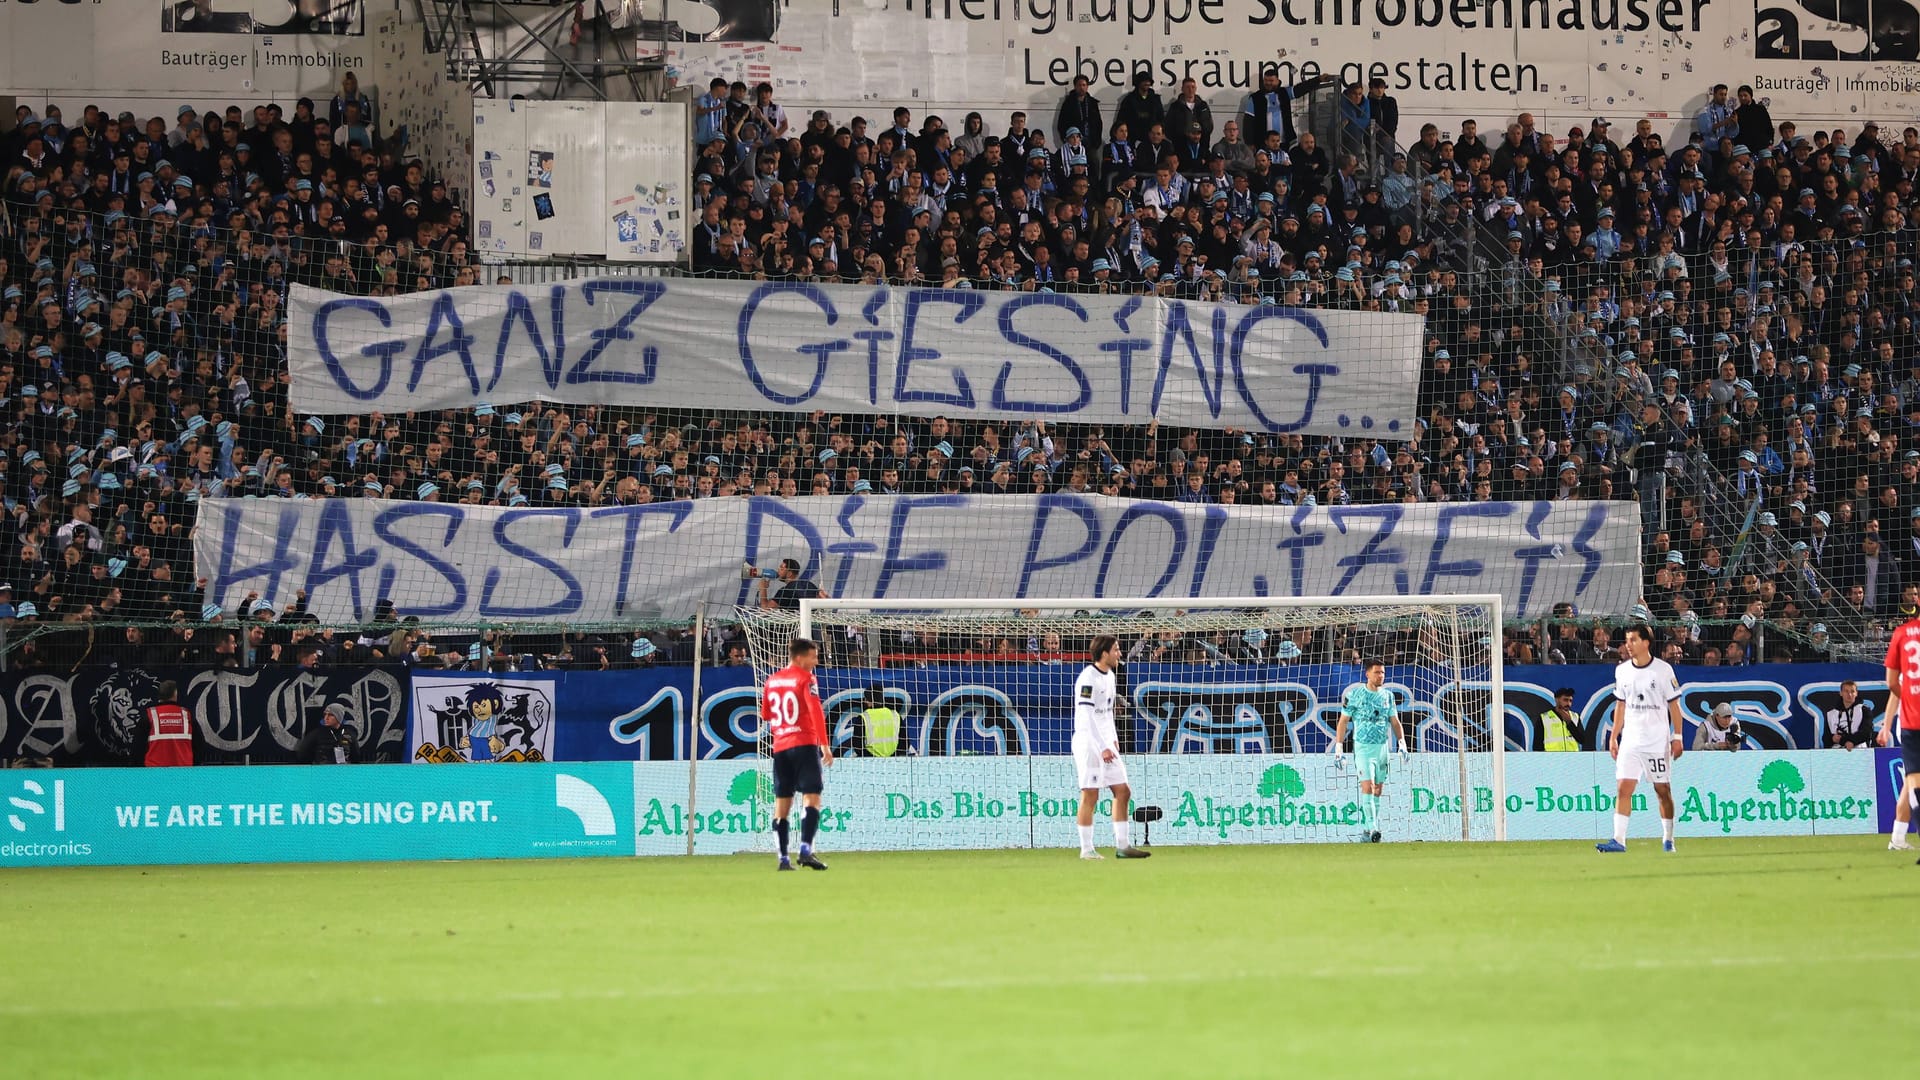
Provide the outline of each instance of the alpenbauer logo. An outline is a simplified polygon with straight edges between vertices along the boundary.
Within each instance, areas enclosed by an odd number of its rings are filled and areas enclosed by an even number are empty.
[[[7,820],[11,828],[17,832],[27,832],[31,822],[42,820],[51,811],[52,832],[64,832],[66,828],[65,811],[65,780],[52,781],[52,795],[51,806],[42,803],[39,798],[31,799],[14,796],[8,797],[9,808],[34,816],[25,818],[16,813],[9,813]],[[23,781],[21,787],[26,794],[43,798],[47,795],[46,789],[40,782],[29,779]]]
[[[1718,792],[1690,786],[1680,804],[1681,822],[1703,821],[1718,824],[1723,835],[1734,832],[1736,823],[1771,822],[1804,822],[1810,826],[1823,821],[1870,820],[1873,812],[1873,800],[1847,796],[1842,798],[1818,797],[1807,794],[1808,784],[1800,769],[1789,759],[1778,758],[1768,762],[1758,774],[1754,785],[1760,797],[1723,796]]]
[[[556,778],[556,805],[573,813],[579,820],[585,837],[614,836],[617,830],[612,809],[603,794],[589,782],[569,774],[557,773]]]

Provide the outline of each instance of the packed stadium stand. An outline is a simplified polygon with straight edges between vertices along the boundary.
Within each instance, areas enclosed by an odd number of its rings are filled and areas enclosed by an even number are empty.
[[[1682,123],[1616,115],[1548,133],[1523,112],[1506,125],[1404,128],[1384,85],[1268,85],[1233,109],[1145,79],[1124,98],[1070,92],[1052,115],[927,116],[908,106],[841,118],[723,79],[696,105],[695,194],[686,274],[1188,298],[1423,314],[1427,322],[1418,437],[1401,441],[1200,430],[789,413],[723,413],[529,405],[418,415],[313,418],[289,411],[285,337],[291,283],[374,296],[514,279],[474,256],[458,187],[405,156],[351,78],[331,101],[184,104],[164,116],[20,107],[0,137],[0,398],[6,409],[0,597],[14,668],[57,667],[124,654],[213,664],[330,663],[401,652],[426,665],[620,666],[690,658],[694,644],[676,627],[626,635],[550,634],[507,643],[501,629],[455,634],[453,648],[384,617],[376,629],[318,628],[302,605],[230,611],[202,603],[187,535],[201,497],[374,498],[543,506],[816,494],[1069,491],[1182,502],[1284,505],[1584,499],[1637,501],[1644,526],[1644,604],[1671,660],[1710,664],[1870,655],[1888,629],[1920,608],[1920,370],[1915,369],[1914,205],[1920,138],[1915,129],[1802,130],[1740,89]],[[1567,605],[1506,630],[1510,662],[1617,661],[1617,639]],[[738,638],[712,638],[715,662],[744,662]]]

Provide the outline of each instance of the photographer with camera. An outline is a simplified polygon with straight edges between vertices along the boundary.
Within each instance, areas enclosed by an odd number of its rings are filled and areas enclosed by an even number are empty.
[[[1715,706],[1708,720],[1698,725],[1691,748],[1696,751],[1738,751],[1741,747],[1744,735],[1741,723],[1734,715],[1732,705],[1723,702]]]
[[[309,728],[300,738],[293,754],[298,762],[317,765],[354,763],[358,758],[358,749],[352,729],[347,726],[348,710],[344,704],[333,703],[326,706],[320,723]]]

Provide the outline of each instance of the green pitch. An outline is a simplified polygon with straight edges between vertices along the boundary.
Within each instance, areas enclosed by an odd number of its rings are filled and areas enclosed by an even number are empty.
[[[1920,866],[1868,836],[1812,840],[1686,840],[1675,857],[1639,841],[1627,855],[1602,857],[1585,844],[1415,845],[1162,849],[1152,861],[1081,863],[1072,851],[827,856],[833,870],[776,875],[764,858],[11,871],[0,873],[0,1039],[7,1077],[775,1077],[1010,1077],[1857,1076],[1904,1069],[1913,1049],[1911,993],[1920,952]]]

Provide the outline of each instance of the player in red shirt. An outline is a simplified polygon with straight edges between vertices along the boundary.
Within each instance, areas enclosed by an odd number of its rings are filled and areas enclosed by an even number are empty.
[[[1910,827],[1916,793],[1920,791],[1920,617],[1907,622],[1893,632],[1885,660],[1885,673],[1890,692],[1890,703],[1886,721],[1879,735],[1880,746],[1893,746],[1897,726],[1905,777],[1904,786],[1896,805],[1896,817],[1889,845],[1889,850],[1913,850],[1906,838]]]
[[[192,720],[190,712],[177,703],[178,690],[176,681],[166,680],[157,687],[161,703],[145,710],[148,740],[143,764],[152,767],[189,766],[193,765]]]
[[[774,830],[779,840],[778,870],[789,871],[795,868],[789,860],[789,815],[796,792],[804,803],[798,864],[820,871],[828,868],[813,852],[813,842],[818,827],[823,787],[823,767],[832,765],[833,756],[828,746],[824,713],[813,672],[818,663],[818,646],[808,638],[795,638],[790,645],[791,664],[766,678],[760,712],[773,737],[772,770],[775,799]]]

